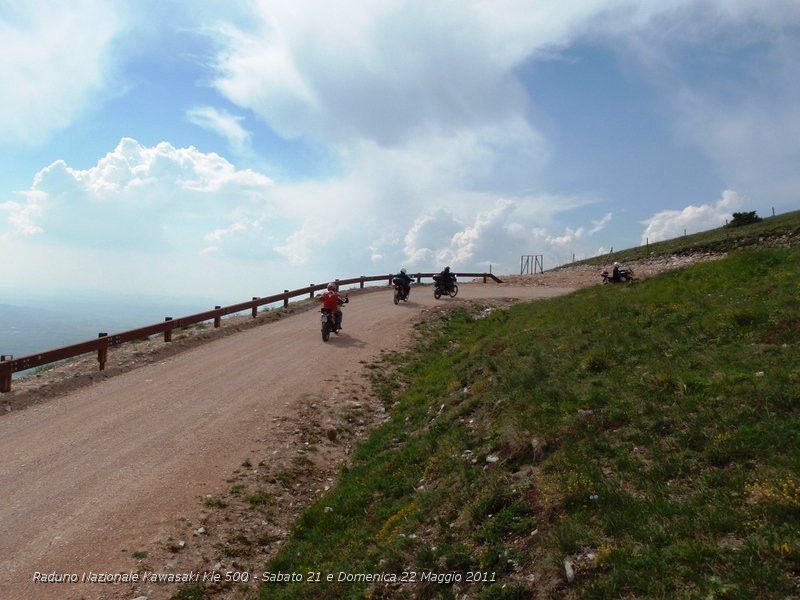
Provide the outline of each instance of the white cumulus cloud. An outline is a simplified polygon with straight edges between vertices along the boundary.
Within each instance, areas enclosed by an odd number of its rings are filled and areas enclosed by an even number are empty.
[[[519,75],[533,61],[550,58],[574,43],[598,44],[638,58],[632,63],[652,69],[655,79],[672,70],[674,57],[719,32],[766,31],[761,41],[797,19],[790,1],[756,3],[743,0],[573,0],[377,1],[333,4],[319,0],[257,1],[229,8],[203,7],[200,30],[213,36],[212,85],[225,99],[285,138],[298,138],[332,155],[340,172],[324,179],[274,183],[262,174],[238,167],[222,157],[164,143],[149,148],[127,139],[94,166],[81,171],[60,160],[39,172],[31,187],[0,205],[7,235],[80,244],[146,248],[188,243],[193,255],[252,257],[269,254],[291,265],[330,272],[353,269],[435,268],[445,261],[462,270],[490,263],[514,267],[522,253],[546,253],[554,262],[574,252],[586,254],[606,240],[597,239],[613,218],[605,209],[560,223],[562,214],[590,203],[584,198],[544,190],[541,175],[550,151],[536,113],[536,89],[523,86]],[[0,8],[0,47],[15,57],[12,67],[0,65],[0,76],[21,86],[0,100],[3,115],[19,113],[23,118],[0,120],[0,138],[35,139],[67,123],[84,107],[87,96],[102,87],[119,18],[101,6],[94,13],[86,0],[64,19],[64,29],[80,40],[73,57],[43,11],[12,20]],[[721,116],[705,150],[735,165],[748,163],[740,147],[765,148],[773,136],[784,141],[771,155],[783,174],[794,154],[795,126],[784,128],[769,110],[754,113],[730,99],[730,110],[714,96],[699,93],[687,83],[682,105],[689,130],[715,111]],[[247,154],[252,138],[241,117],[210,105],[192,106],[185,114],[191,122],[226,139],[234,153]],[[654,237],[731,209],[724,197],[719,203],[656,214],[646,224]],[[50,97],[42,108],[23,82],[41,63]],[[783,98],[796,99],[795,69],[789,69],[772,88]],[[791,48],[776,55],[774,71],[791,61]],[[85,26],[102,32],[95,37],[76,35]],[[746,94],[760,104],[764,93]],[[745,114],[758,115],[750,124],[744,121]]]
[[[206,241],[218,245],[241,230],[258,231],[255,215],[269,215],[268,196],[273,184],[266,176],[248,169],[239,169],[217,154],[200,152],[195,147],[177,148],[166,142],[148,148],[129,138],[123,138],[113,150],[88,169],[74,169],[60,159],[37,173],[30,189],[19,192],[25,201],[8,201],[1,205],[7,221],[6,236],[42,236],[49,241],[87,247],[107,245],[150,250],[188,243],[198,245],[203,243],[202,229],[206,228]],[[231,221],[230,225],[218,227],[224,221]]]
[[[445,0],[436,3],[394,0],[332,4],[316,0],[301,0],[291,3],[254,2],[248,19],[230,20],[221,15],[210,31],[218,50],[212,65],[215,87],[228,101],[252,113],[285,138],[300,138],[328,148],[339,159],[342,175],[328,181],[278,187],[274,192],[303,212],[303,224],[279,248],[294,264],[306,264],[320,256],[348,257],[367,247],[374,263],[404,261],[414,264],[459,261],[509,260],[520,246],[541,247],[555,255],[590,254],[612,218],[608,213],[586,224],[554,225],[552,215],[574,208],[574,199],[555,192],[543,207],[541,174],[551,153],[536,114],[536,89],[523,87],[519,74],[532,62],[549,59],[574,44],[585,43],[611,48],[632,65],[665,82],[663,89],[693,89],[677,76],[686,51],[722,37],[737,47],[755,38],[771,48],[784,23],[800,22],[793,0],[778,0],[767,4],[741,0],[538,0]],[[364,231],[366,226],[379,227],[404,240],[399,248],[380,245]],[[497,209],[497,200],[509,200],[514,208]],[[789,53],[784,53],[775,65],[786,64]],[[358,228],[347,220],[357,214]],[[323,217],[326,206],[337,207]],[[497,235],[497,244],[485,241]]]
[[[687,206],[681,210],[667,210],[658,212],[644,222],[645,228],[641,236],[641,243],[659,241],[676,237],[683,235],[684,230],[688,233],[693,233],[704,230],[719,227],[725,224],[726,219],[730,219],[733,212],[743,207],[744,200],[735,191],[725,190],[717,201],[713,203]]]
[[[496,272],[513,272],[522,254],[543,254],[547,265],[552,266],[565,262],[571,252],[584,256],[593,255],[592,246],[597,220],[593,229],[583,226],[573,229],[568,227],[561,233],[552,230],[557,228],[552,219],[567,207],[573,208],[582,205],[581,199],[563,198],[555,204],[552,197],[540,197],[523,197],[498,199],[479,211],[467,222],[457,219],[451,212],[441,209],[419,218],[409,230],[404,239],[404,256],[408,266],[421,269],[435,269],[447,264],[458,270],[487,269],[491,264]],[[599,220],[608,222],[611,218],[608,214]]]
[[[306,134],[329,142],[365,138],[387,145],[406,140],[420,130],[435,128],[456,129],[476,124],[499,121],[518,114],[526,102],[524,91],[503,63],[492,54],[480,16],[461,3],[447,2],[440,4],[388,1],[333,4],[314,0],[289,3],[255,3],[249,27],[219,26],[216,37],[222,48],[216,60],[217,88],[234,103],[252,110],[288,138]]]
[[[10,237],[12,232],[17,233],[22,236],[29,236],[43,231],[35,222],[42,214],[41,195],[33,191],[20,194],[26,196],[26,201],[22,203],[11,201],[0,203],[0,210],[7,212],[8,214],[7,220],[10,228],[3,236]]]
[[[782,23],[800,22],[795,1],[783,0],[763,4],[746,0],[536,0],[444,0],[437,2],[382,0],[371,2],[332,3],[319,0],[298,0],[290,3],[254,2],[250,18],[233,24],[221,17],[212,34],[220,48],[214,64],[217,89],[233,103],[251,110],[286,137],[307,136],[337,144],[365,138],[383,145],[399,144],[423,131],[454,131],[501,123],[524,116],[531,100],[514,73],[524,61],[546,57],[578,40],[634,43],[652,39],[660,49],[668,42],[697,43],[727,27],[780,29]],[[637,55],[648,49],[635,47]]]
[[[437,261],[445,248],[449,246],[454,236],[464,228],[464,224],[456,219],[452,214],[442,208],[433,213],[419,217],[405,235],[404,240],[404,246],[405,262],[412,265],[429,265]]]

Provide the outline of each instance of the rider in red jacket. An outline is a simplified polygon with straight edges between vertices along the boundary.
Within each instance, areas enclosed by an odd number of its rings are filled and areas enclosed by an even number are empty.
[[[335,326],[334,332],[337,333],[340,328],[341,330],[342,318],[342,312],[340,308],[341,305],[349,302],[348,298],[339,294],[334,283],[329,283],[327,287],[327,291],[321,295],[320,300],[323,302],[324,308],[328,309],[335,315],[334,328]]]

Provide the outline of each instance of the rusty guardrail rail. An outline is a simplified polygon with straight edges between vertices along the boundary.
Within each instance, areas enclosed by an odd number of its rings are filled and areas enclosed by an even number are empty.
[[[257,315],[258,307],[282,301],[285,308],[291,298],[307,295],[313,299],[314,292],[326,289],[327,283],[311,284],[307,287],[294,290],[285,290],[281,293],[265,297],[253,297],[252,300],[224,307],[218,306],[211,310],[177,318],[165,317],[164,322],[150,325],[110,335],[104,332],[97,334],[99,338],[16,358],[11,355],[0,355],[0,393],[11,392],[12,374],[18,372],[96,351],[98,356],[99,369],[104,371],[109,347],[115,346],[154,335],[163,334],[165,342],[172,342],[172,330],[203,322],[213,320],[215,329],[221,326],[221,317],[250,310],[254,319]],[[334,280],[340,286],[358,284],[361,289],[366,282],[387,281],[390,286],[394,275],[388,274]],[[502,283],[496,276],[490,273],[452,273],[459,277],[483,278],[484,283],[490,278],[497,282]],[[416,273],[414,277],[418,283],[425,277],[431,278],[435,273]]]

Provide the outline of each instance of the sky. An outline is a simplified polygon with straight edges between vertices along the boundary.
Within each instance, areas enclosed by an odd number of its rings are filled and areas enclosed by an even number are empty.
[[[543,254],[546,266],[721,225],[736,210],[756,210],[763,215],[797,209],[800,179],[800,0],[429,0],[186,2],[89,0],[20,2],[0,1],[0,254],[0,289],[135,292],[235,301],[337,277],[441,269],[515,272],[521,254]]]

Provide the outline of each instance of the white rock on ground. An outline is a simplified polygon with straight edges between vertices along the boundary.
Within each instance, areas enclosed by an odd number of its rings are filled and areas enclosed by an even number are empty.
[[[565,558],[564,563],[565,575],[568,583],[573,583],[575,576],[574,568],[569,558]]]

